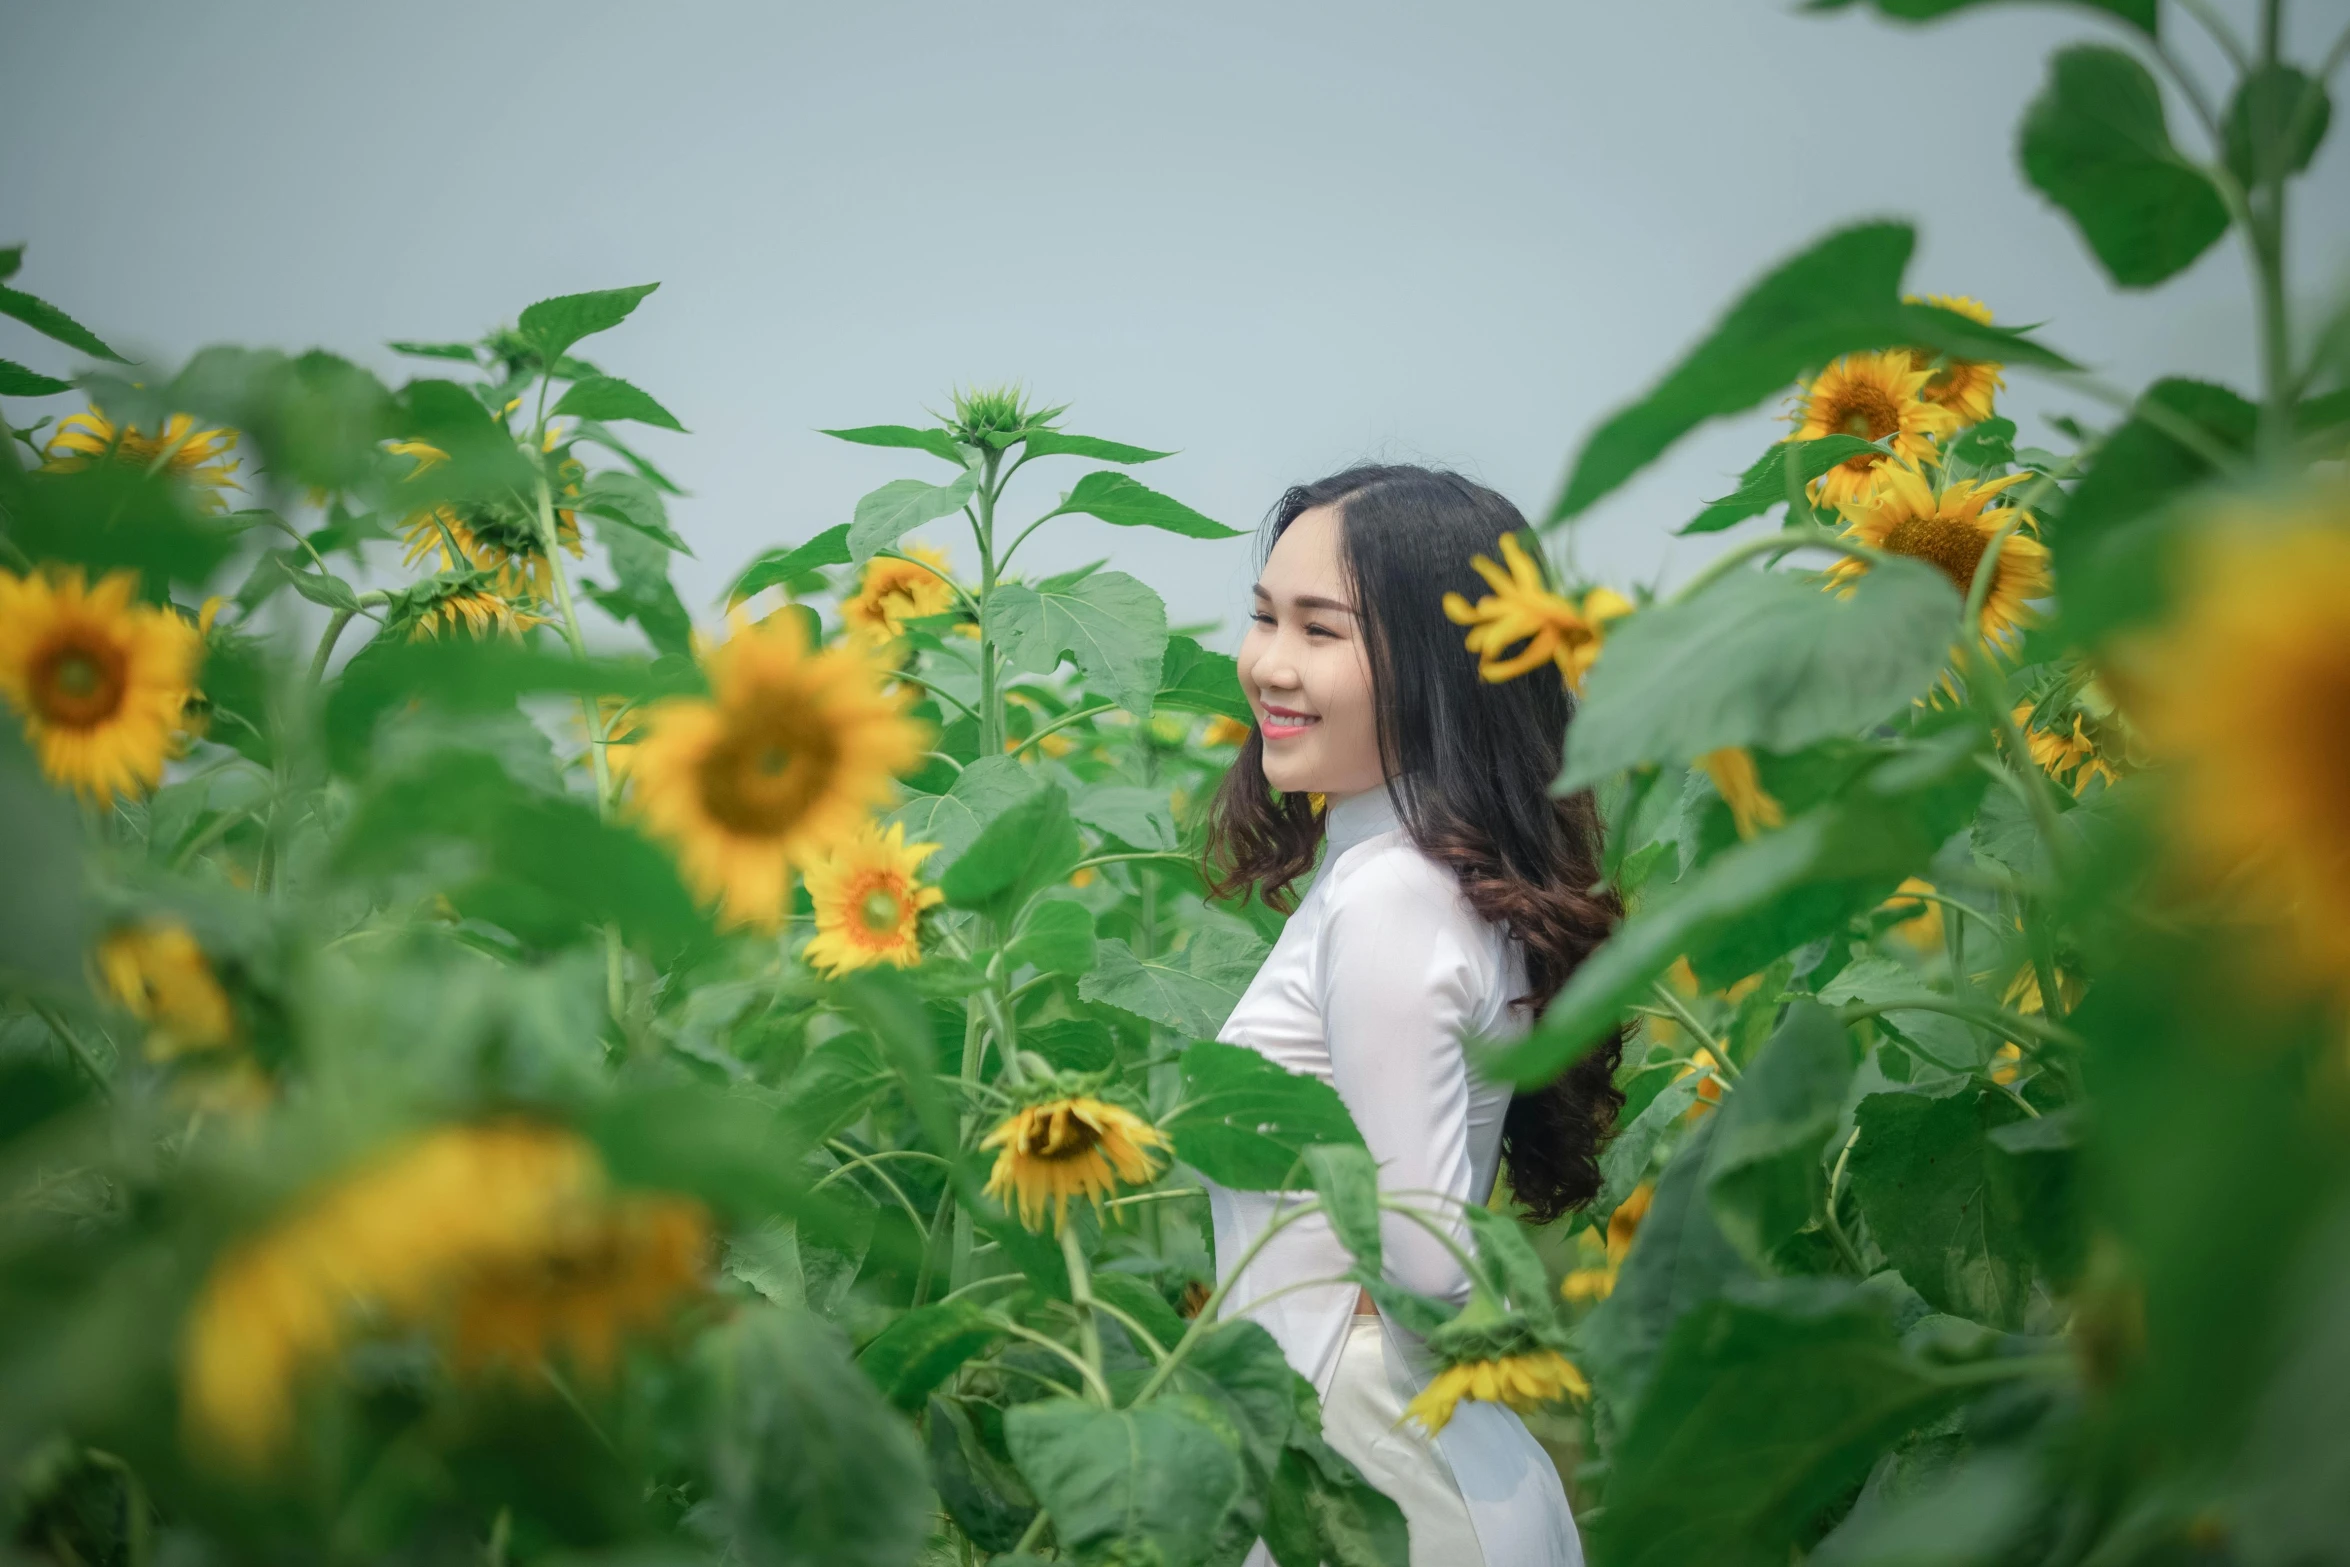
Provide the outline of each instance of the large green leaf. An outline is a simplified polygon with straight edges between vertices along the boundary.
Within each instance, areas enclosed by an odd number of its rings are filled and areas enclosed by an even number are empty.
[[[2331,105],[2325,86],[2288,62],[2264,63],[2242,78],[2229,107],[2225,127],[2226,164],[2248,191],[2261,183],[2265,176],[2264,159],[2275,157],[2279,175],[2299,174],[2308,168],[2330,125]]]
[[[859,499],[847,537],[850,558],[860,564],[879,550],[892,546],[908,531],[961,509],[974,493],[978,480],[976,472],[966,471],[947,484],[934,486],[914,479],[892,480]]]
[[[962,467],[970,466],[970,454],[956,442],[946,430],[934,428],[919,428],[896,425],[879,425],[844,429],[825,429],[818,432],[855,444],[892,448],[922,450]]]
[[[332,759],[341,770],[358,768],[379,718],[414,699],[459,712],[482,712],[510,708],[518,696],[532,691],[644,698],[683,689],[691,676],[676,667],[657,671],[643,660],[612,659],[580,660],[563,653],[498,641],[433,641],[405,643],[378,639],[350,661],[328,694],[322,726]]]
[[[787,550],[767,550],[745,567],[726,591],[729,603],[738,603],[770,586],[789,583],[795,578],[822,567],[851,563],[848,539],[850,524],[842,523],[820,533],[807,542]]]
[[[1071,1399],[1053,1398],[1017,1406],[1005,1415],[1006,1437],[1019,1472],[1051,1515],[1062,1548],[1084,1560],[1112,1559],[1163,1563],[1167,1567],[1197,1567],[1206,1560],[1217,1525],[1244,1493],[1241,1457],[1223,1431],[1183,1402],[1162,1399],[1137,1409],[1109,1410]]]
[[[1855,1116],[1859,1136],[1850,1153],[1849,1179],[1872,1236],[1909,1285],[1939,1310],[2010,1328],[2020,1326],[2031,1282],[2029,1259],[2009,1184],[1993,1166],[2003,1158],[1988,1134],[2026,1115],[2010,1097],[1971,1078],[1948,1081],[1924,1092],[1877,1093],[1860,1100]]]
[[[15,319],[41,335],[106,361],[124,364],[131,362],[112,349],[94,334],[60,309],[44,300],[4,285],[0,285],[0,315]]]
[[[859,1352],[858,1364],[895,1406],[910,1411],[921,1407],[935,1390],[968,1360],[1005,1335],[990,1314],[977,1303],[965,1297],[920,1307],[897,1318]]]
[[[39,373],[13,361],[0,358],[0,395],[32,397],[48,396],[72,390],[74,382]]]
[[[518,322],[519,330],[546,362],[552,363],[580,340],[619,325],[660,284],[652,284],[558,296],[537,302],[523,309]]]
[[[1224,925],[1208,925],[1197,930],[1181,954],[1144,958],[1115,938],[1101,943],[1097,969],[1080,984],[1081,998],[1110,1005],[1166,1027],[1187,1038],[1210,1038],[1221,1029],[1263,960],[1267,947],[1246,933]]]
[[[0,719],[0,863],[7,864],[10,895],[0,899],[0,982],[59,1000],[87,994],[85,972],[98,918],[83,865],[84,836],[75,801],[46,780],[13,712]]]
[[[2018,146],[2029,181],[2071,216],[2107,273],[2122,287],[2145,288],[2161,282],[2188,267],[2225,232],[2230,222],[2227,206],[2209,178],[2178,151],[2168,134],[2159,87],[2152,75],[2131,55],[2104,47],[2076,46],[2054,56],[2047,85],[2026,113]]]
[[[1002,1410],[977,1399],[933,1397],[928,1405],[926,1423],[932,1475],[941,1499],[959,1527],[985,1551],[1008,1552],[1018,1543],[1035,1514],[1035,1498],[1001,1449]]]
[[[1052,673],[1065,653],[1074,657],[1089,683],[1099,686],[1137,717],[1148,716],[1158,687],[1168,638],[1164,603],[1154,591],[1126,573],[1102,570],[1071,580],[1054,577],[1031,587],[1017,583],[997,588],[988,605],[989,630],[1014,668],[1040,674]]]
[[[1560,497],[1546,515],[1553,522],[1577,515],[1611,492],[1703,421],[1744,411],[1843,353],[1892,347],[1921,347],[1964,358],[2070,369],[2071,361],[2018,333],[1977,323],[1952,311],[1902,301],[1902,277],[1914,246],[1915,232],[1905,224],[1873,223],[1838,231],[1782,264],[1747,292],[1705,339],[1640,400],[1610,416],[1584,443]]]
[[[1072,811],[1082,823],[1139,850],[1173,851],[1178,843],[1169,791],[1163,787],[1101,784],[1085,788],[1072,804]]]
[[[683,659],[691,657],[692,619],[676,592],[668,573],[669,550],[640,530],[597,513],[597,535],[615,572],[616,584],[608,589],[584,585],[599,606],[617,619],[634,621],[659,653]],[[644,484],[633,475],[598,475],[602,478],[624,478],[633,484]],[[650,486],[644,485],[644,496],[655,496]]]
[[[1039,430],[1024,437],[1024,455],[1034,457],[1069,455],[1133,465],[1158,460],[1174,454],[1083,435],[1065,433],[1055,430]]]
[[[583,487],[581,495],[570,503],[578,510],[619,522],[667,549],[691,555],[691,549],[670,524],[660,490],[639,474],[604,470],[593,475]]]
[[[1154,709],[1204,713],[1232,718],[1243,723],[1253,722],[1253,716],[1239,683],[1236,660],[1228,655],[1207,650],[1188,635],[1170,634],[1162,662],[1159,689],[1154,700]]]
[[[1851,1037],[1832,1011],[1811,1002],[1790,1004],[1779,1027],[1747,1067],[1721,1111],[1705,1192],[1720,1231],[1758,1268],[1766,1267],[1769,1255],[1813,1219],[1826,1178],[1820,1153],[1837,1123],[1856,1060]]]
[[[848,1362],[836,1333],[812,1317],[762,1306],[743,1309],[699,1339],[693,1354],[694,1392],[702,1412],[701,1442],[712,1489],[707,1518],[741,1561],[761,1567],[903,1567],[915,1559],[928,1532],[932,1503],[923,1477],[923,1455],[911,1428]]]
[[[1236,537],[1242,532],[1217,522],[1119,472],[1101,471],[1084,476],[1050,516],[1082,513],[1119,526],[1148,526],[1194,538],[1213,539]]]
[[[964,768],[946,793],[914,796],[889,814],[885,823],[903,824],[907,843],[933,842],[941,847],[923,863],[924,874],[936,879],[975,842],[984,828],[1012,805],[1028,798],[1037,790],[1036,775],[1009,756],[981,757]]]
[[[1680,535],[1704,534],[1723,530],[1801,496],[1806,486],[1842,461],[1880,448],[1865,439],[1849,435],[1832,435],[1816,440],[1783,442],[1774,446],[1746,470],[1735,492],[1709,504],[1696,517],[1676,531]]]
[[[1702,1561],[1727,1567],[1779,1567],[1813,1521],[1861,1478],[1884,1447],[1956,1401],[1958,1391],[1904,1354],[1884,1309],[1848,1286],[1792,1280],[1698,1307],[1669,1335],[1645,1394],[1614,1452],[1607,1510],[1591,1529],[1594,1555],[1619,1567],[1664,1567]]]
[[[1408,1567],[1408,1529],[1397,1504],[1370,1484],[1352,1464],[1314,1433],[1302,1433],[1286,1446],[1266,1501],[1265,1542],[1281,1567]]]
[[[1006,951],[1006,962],[1012,965],[1033,964],[1041,971],[1076,976],[1091,971],[1097,948],[1093,915],[1084,905],[1069,897],[1050,897],[1034,903]]]
[[[1865,572],[1848,598],[1822,591],[1817,578],[1769,571],[1738,572],[1692,599],[1639,612],[1613,630],[1569,732],[1561,789],[1582,788],[1642,762],[1682,762],[1727,745],[1791,751],[1832,736],[1853,734],[1906,708],[1939,676],[1957,631],[1961,600],[1948,579],[1925,563],[1896,559]]]
[[[950,906],[976,910],[1007,923],[1033,894],[1066,880],[1082,857],[1082,846],[1063,790],[1049,783],[995,817],[940,878],[938,884]]]
[[[372,373],[338,356],[314,350],[295,357],[269,350],[214,347],[196,353],[146,409],[125,403],[120,416],[151,430],[162,412],[186,412],[202,422],[229,425],[240,431],[271,475],[332,491],[357,487],[381,462],[379,443],[397,433],[402,423],[398,401]],[[111,412],[123,395],[109,390],[103,399]],[[454,452],[472,469],[471,455],[460,446]]]
[[[1920,22],[1934,20],[1994,0],[1868,0],[1882,15],[1900,20]],[[2075,4],[2112,15],[2138,28],[2150,38],[2158,35],[2158,0],[2071,0]],[[1810,0],[1805,9],[1820,11],[1842,9],[1853,4],[1856,0]]]
[[[1181,1058],[1183,1102],[1161,1125],[1172,1137],[1178,1156],[1213,1181],[1238,1190],[1279,1190],[1294,1186],[1306,1148],[1316,1144],[1362,1145],[1362,1138],[1333,1088],[1316,1078],[1290,1072],[1245,1047],[1203,1041],[1192,1045]]]
[[[1310,1145],[1305,1151],[1306,1169],[1316,1194],[1321,1198],[1332,1229],[1365,1273],[1379,1277],[1383,1268],[1377,1165],[1366,1147],[1338,1142]]]
[[[686,430],[676,417],[652,396],[624,379],[608,376],[594,376],[576,382],[568,388],[551,413],[606,421],[620,419],[632,420],[679,432]]]
[[[1258,1322],[1240,1318],[1217,1323],[1196,1341],[1173,1386],[1221,1405],[1240,1439],[1242,1456],[1253,1481],[1261,1487],[1278,1466],[1283,1445],[1296,1437],[1304,1415],[1298,1395],[1299,1379],[1270,1333]]]
[[[1601,1155],[1602,1189],[1586,1211],[1591,1224],[1604,1230],[1614,1213],[1649,1174],[1658,1146],[1692,1106],[1705,1079],[1695,1072],[1666,1084],[1607,1144]]]

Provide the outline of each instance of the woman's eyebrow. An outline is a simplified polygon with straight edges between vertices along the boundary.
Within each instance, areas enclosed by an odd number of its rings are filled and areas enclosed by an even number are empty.
[[[1342,601],[1314,595],[1301,595],[1290,602],[1297,608],[1318,609],[1334,611],[1352,616],[1355,612],[1350,605]],[[1252,585],[1252,593],[1255,598],[1269,602],[1273,602],[1273,596],[1259,583]]]

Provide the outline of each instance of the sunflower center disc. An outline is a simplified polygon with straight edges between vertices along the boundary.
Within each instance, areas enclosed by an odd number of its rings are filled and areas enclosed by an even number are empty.
[[[1874,441],[1900,428],[1900,411],[1890,398],[1864,389],[1854,389],[1842,401],[1834,427],[1841,433]]]
[[[36,704],[45,720],[70,727],[87,728],[114,716],[125,692],[123,661],[119,651],[106,647],[67,643],[48,652],[37,664],[35,678]]]
[[[886,889],[876,888],[866,894],[860,905],[859,917],[867,929],[876,933],[894,932],[901,918],[902,906],[899,899]]]
[[[702,762],[699,779],[704,808],[727,829],[750,836],[776,836],[788,832],[824,792],[836,767],[837,746],[815,717],[795,707],[781,711],[737,713]]]
[[[1937,517],[1906,519],[1889,530],[1881,546],[1888,552],[1925,560],[1944,573],[1963,597],[1971,591],[1975,573],[1987,545],[1984,535],[1969,522]]]
[[[1079,1158],[1091,1152],[1100,1144],[1101,1134],[1091,1123],[1067,1109],[1054,1109],[1042,1117],[1042,1124],[1032,1127],[1025,1152],[1036,1158],[1053,1161]]]

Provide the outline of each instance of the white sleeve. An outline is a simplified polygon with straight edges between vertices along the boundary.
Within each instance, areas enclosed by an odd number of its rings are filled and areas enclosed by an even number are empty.
[[[1467,1249],[1467,1231],[1457,1204],[1476,1199],[1468,1137],[1469,1087],[1463,1041],[1491,984],[1482,931],[1448,870],[1407,848],[1383,847],[1334,885],[1322,939],[1319,999],[1335,1085],[1379,1165],[1381,1189],[1423,1209]],[[1390,1212],[1381,1219],[1385,1275],[1391,1282],[1442,1300],[1466,1301],[1468,1284],[1459,1262],[1426,1227]]]

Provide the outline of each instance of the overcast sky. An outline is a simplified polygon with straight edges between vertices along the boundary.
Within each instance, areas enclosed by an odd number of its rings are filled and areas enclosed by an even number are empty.
[[[1923,229],[1913,288],[1975,294],[2128,387],[2175,369],[2252,385],[2244,262],[2232,239],[2164,290],[2120,296],[2014,168],[2014,130],[2056,44],[2112,35],[2086,10],[2000,5],[1921,30],[1855,11],[1803,16],[1782,0],[1525,0],[1502,3],[1036,3],[327,5],[260,0],[161,10],[102,1],[16,12],[0,62],[0,242],[31,243],[20,284],[61,304],[124,349],[169,363],[210,342],[337,349],[393,378],[418,371],[382,342],[470,336],[544,295],[658,279],[663,288],[591,354],[660,397],[694,433],[644,441],[692,493],[674,512],[697,555],[678,575],[698,614],[748,556],[847,519],[860,493],[935,462],[830,442],[816,427],[920,420],[957,381],[1023,379],[1083,432],[1180,451],[1143,477],[1220,520],[1251,527],[1284,488],[1367,456],[1459,466],[1538,511],[1593,423],[1652,380],[1756,273],[1831,227],[1868,215],[1908,215]],[[1582,564],[1619,584],[1687,573],[1705,547],[1667,537],[1780,429],[1761,416],[1711,428],[1591,515],[1577,542]],[[1214,544],[1058,522],[1039,565],[1109,556],[1163,590],[1176,620],[1237,619],[1252,560],[1245,543]],[[2299,192],[2301,279],[2314,300],[2347,277],[2350,161],[2340,130]],[[1024,472],[1013,505],[1040,512],[1086,468],[1065,459]],[[2305,58],[2350,19],[2346,0],[2297,0]],[[55,369],[60,354],[0,321],[0,354]],[[2010,393],[2022,415],[2095,405],[2026,382]],[[2183,15],[2163,8],[2191,59],[2209,62]]]

